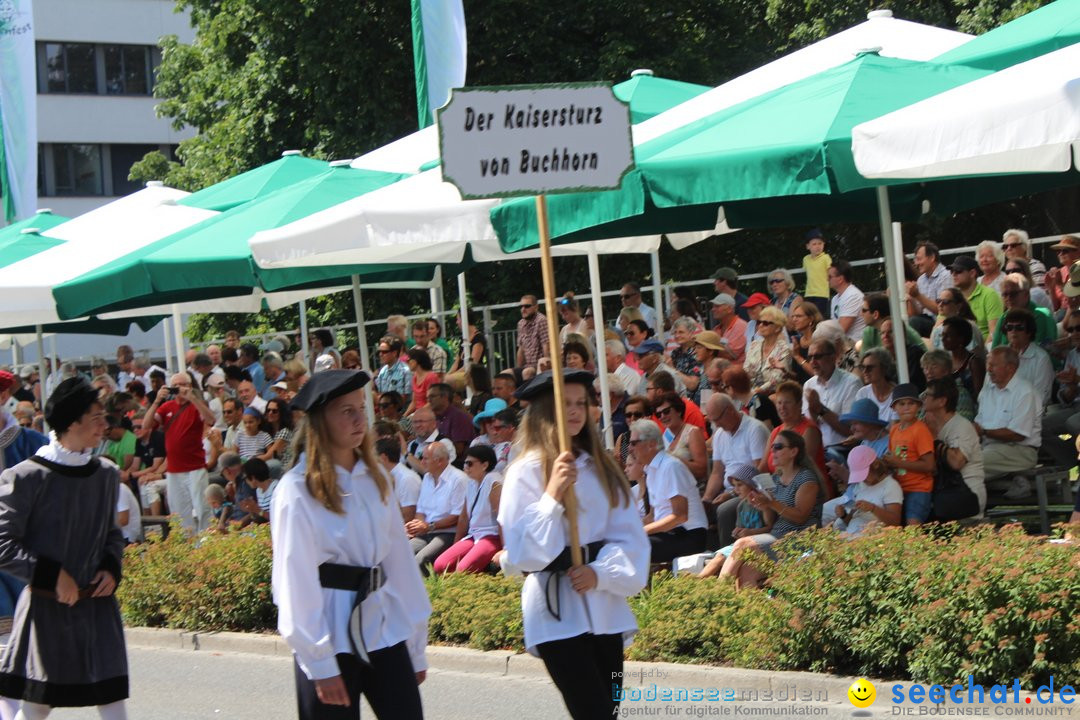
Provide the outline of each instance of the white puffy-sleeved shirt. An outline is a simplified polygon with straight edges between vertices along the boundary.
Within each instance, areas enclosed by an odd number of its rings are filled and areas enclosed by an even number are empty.
[[[603,540],[604,546],[589,565],[597,575],[597,587],[583,594],[576,592],[565,577],[558,582],[560,621],[548,611],[544,588],[550,573],[540,572],[566,548],[569,542],[569,532],[563,505],[545,493],[546,483],[540,453],[531,453],[517,459],[508,466],[501,497],[498,520],[503,529],[508,565],[531,574],[525,580],[522,592],[525,644],[528,652],[536,656],[539,643],[564,639],[582,634],[622,634],[628,646],[638,626],[626,600],[644,587],[648,577],[650,546],[634,502],[621,502],[612,507],[598,477],[594,460],[585,452],[576,459],[579,539],[582,545]]]
[[[382,566],[387,582],[362,602],[362,633],[369,652],[405,642],[415,671],[427,670],[426,650],[430,603],[402,524],[400,510],[392,492],[385,502],[362,460],[350,471],[337,467],[344,510],[340,515],[328,510],[311,495],[305,484],[306,454],[301,455],[297,464],[282,477],[271,502],[271,529],[273,545],[272,587],[274,601],[278,608],[278,630],[291,648],[300,667],[310,679],[324,679],[341,674],[335,655],[353,653],[347,629],[356,594],[352,591],[324,588],[320,585],[318,567],[325,562],[364,567]]]

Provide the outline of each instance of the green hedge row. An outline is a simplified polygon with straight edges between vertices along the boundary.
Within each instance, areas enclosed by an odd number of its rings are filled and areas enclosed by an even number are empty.
[[[641,630],[627,657],[636,660],[726,664],[749,668],[821,671],[949,684],[973,674],[984,684],[1019,679],[1026,685],[1056,678],[1080,678],[1080,552],[1076,545],[1050,543],[1023,533],[1019,528],[959,530],[949,527],[926,530],[887,530],[849,541],[830,531],[808,532],[778,545],[782,562],[768,565],[772,576],[767,590],[736,592],[729,583],[656,575],[649,589],[631,600]],[[273,630],[276,619],[270,593],[270,546],[268,532],[260,527],[251,533],[203,538],[196,544],[175,531],[168,539],[129,549],[120,598],[128,624],[204,630]],[[500,577],[456,574],[427,580],[433,608],[430,626],[431,642],[461,644],[480,649],[523,649],[518,580]]]

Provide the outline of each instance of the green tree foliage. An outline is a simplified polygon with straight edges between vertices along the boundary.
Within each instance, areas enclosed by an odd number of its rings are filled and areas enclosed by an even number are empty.
[[[417,128],[408,1],[373,0],[178,0],[178,6],[191,12],[197,39],[189,46],[165,37],[156,90],[161,114],[200,133],[179,145],[179,164],[152,152],[131,169],[132,180],[158,180],[192,191],[277,158],[284,149],[299,149],[311,156],[331,159],[355,157]],[[470,0],[465,6],[469,37],[468,80],[471,85],[588,80],[622,81],[636,68],[649,67],[658,75],[713,86],[863,20],[870,9],[890,8],[896,17],[969,32],[983,32],[1044,4],[1046,0],[688,0],[676,4],[629,0],[516,0]],[[1003,227],[1026,227],[1035,235],[1068,231],[1080,223],[1076,191],[1063,191],[999,204],[971,213],[904,226],[907,246],[926,237],[947,248],[999,236]],[[722,264],[746,272],[768,272],[761,258],[780,266],[797,267],[804,253],[803,228],[781,228],[774,231],[743,231],[677,253],[666,246],[661,255],[662,279],[700,279]],[[472,303],[512,302],[523,292],[539,292],[539,265],[532,260],[482,265],[467,273]],[[193,319],[189,335],[196,339],[218,335],[231,326],[248,333],[297,323],[295,307],[256,316],[204,316]],[[834,257],[868,257],[879,253],[876,227],[863,224],[825,227]],[[652,282],[647,256],[626,255],[601,259],[603,285],[610,291],[628,280]],[[417,310],[427,305],[427,292],[366,293],[365,312],[370,318]],[[314,325],[351,322],[354,315],[350,298],[340,295],[309,304],[309,321]],[[559,291],[589,289],[584,258],[555,259]],[[510,329],[517,316],[511,311],[497,316],[499,329]],[[866,276],[858,284],[877,287],[882,278]],[[608,312],[618,309],[617,298],[606,305]],[[745,291],[766,289],[759,281]]]

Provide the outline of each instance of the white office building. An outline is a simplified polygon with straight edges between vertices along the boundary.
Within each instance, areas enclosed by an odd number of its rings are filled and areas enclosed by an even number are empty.
[[[157,40],[166,35],[174,35],[187,44],[195,39],[187,13],[176,13],[174,0],[35,0],[33,5],[37,55],[39,168],[38,179],[39,205],[64,216],[73,217],[140,188],[127,179],[131,165],[156,148],[171,158],[178,142],[195,134],[191,129],[175,131],[167,118],[159,118],[154,110],[159,101],[152,96],[154,73],[161,58]]]

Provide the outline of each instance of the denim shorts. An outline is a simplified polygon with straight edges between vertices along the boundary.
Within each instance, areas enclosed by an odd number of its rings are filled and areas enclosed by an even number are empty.
[[[926,522],[930,516],[932,509],[932,494],[929,492],[905,492],[903,496],[903,518],[905,522],[909,519],[917,520],[920,522]]]

